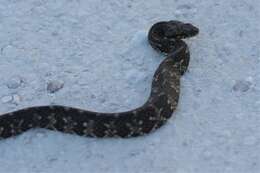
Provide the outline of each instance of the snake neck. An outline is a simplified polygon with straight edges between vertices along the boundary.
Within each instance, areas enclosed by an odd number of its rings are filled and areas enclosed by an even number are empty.
[[[181,74],[179,70],[179,64],[175,62],[175,60],[171,57],[167,57],[160,65],[156,71],[153,78],[150,97],[149,98],[145,105],[149,106],[151,104],[155,104],[158,109],[162,109],[166,107],[170,107],[171,111],[174,111],[177,106],[180,90],[180,80]]]

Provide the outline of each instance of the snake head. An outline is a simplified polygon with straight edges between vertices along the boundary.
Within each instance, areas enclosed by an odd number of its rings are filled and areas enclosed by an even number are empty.
[[[168,38],[181,39],[195,36],[196,35],[199,33],[199,29],[191,24],[189,23],[185,23],[178,21],[173,20],[171,21],[166,22],[166,25],[164,33],[165,37]]]
[[[181,39],[194,36],[198,34],[199,33],[199,29],[191,24],[173,20],[170,21],[165,21],[159,22],[154,24],[149,31],[148,36],[148,40],[152,47],[155,49],[167,54],[179,48]]]

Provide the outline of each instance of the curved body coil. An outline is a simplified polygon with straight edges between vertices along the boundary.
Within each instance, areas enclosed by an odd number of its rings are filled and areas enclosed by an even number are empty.
[[[0,115],[0,138],[6,138],[14,136],[33,128],[42,128],[91,137],[133,137],[143,135],[155,130],[162,126],[172,115],[177,106],[180,92],[180,77],[187,69],[190,57],[187,45],[180,39],[196,35],[198,33],[198,29],[190,24],[186,24],[178,21],[169,21],[167,22],[160,22],[153,25],[148,34],[148,40],[152,47],[161,52],[165,53],[167,57],[162,62],[157,69],[153,77],[150,96],[146,102],[140,107],[130,111],[115,113],[102,113],[89,111],[76,108],[57,105],[31,107]]]

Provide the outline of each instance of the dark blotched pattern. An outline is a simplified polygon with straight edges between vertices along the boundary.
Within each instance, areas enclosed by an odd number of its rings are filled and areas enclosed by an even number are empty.
[[[150,97],[144,105],[136,109],[130,111],[118,113],[102,113],[92,112],[75,108],[56,105],[46,106],[32,107],[5,114],[0,116],[0,138],[6,138],[20,134],[25,131],[32,128],[44,128],[83,136],[96,137],[133,137],[143,135],[155,130],[163,125],[172,115],[177,106],[180,90],[180,77],[187,69],[190,57],[188,48],[184,41],[180,39],[193,36],[198,33],[198,29],[190,24],[186,24],[178,21],[169,21],[167,22],[160,22],[153,25],[148,34],[148,40],[152,47],[166,54],[167,58],[160,64],[154,75],[152,84]]]

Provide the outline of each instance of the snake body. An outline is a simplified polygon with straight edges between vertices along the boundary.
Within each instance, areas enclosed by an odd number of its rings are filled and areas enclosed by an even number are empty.
[[[31,107],[0,115],[0,138],[6,138],[15,136],[33,128],[44,128],[57,131],[91,137],[133,137],[147,134],[161,127],[172,115],[177,106],[180,92],[180,77],[187,69],[189,62],[190,55],[187,45],[181,39],[194,36],[200,31],[197,28],[190,24],[177,21],[163,21],[153,25],[149,31],[148,36],[148,40],[151,46],[157,50],[166,54],[167,57],[162,62],[157,69],[153,77],[150,96],[144,104],[138,108],[129,111],[116,113],[104,113],[94,112],[77,108],[56,105]]]

